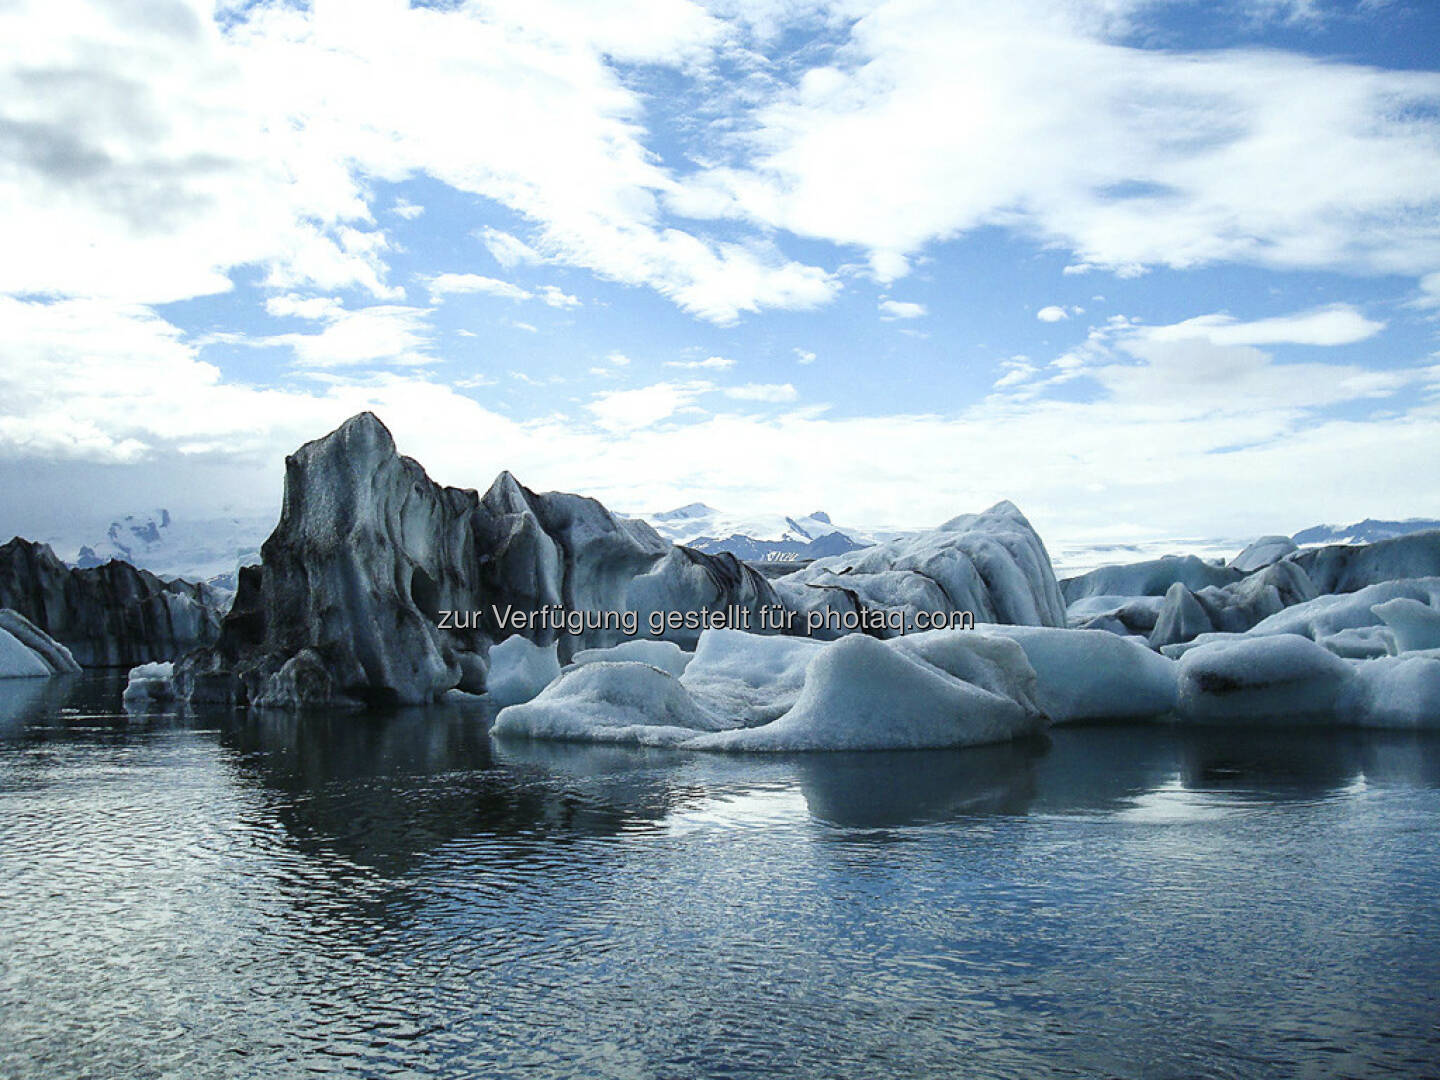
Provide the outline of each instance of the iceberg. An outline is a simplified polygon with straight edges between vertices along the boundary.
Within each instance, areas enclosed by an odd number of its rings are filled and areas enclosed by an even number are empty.
[[[0,609],[0,664],[0,678],[42,676],[77,673],[82,669],[67,648],[56,641],[18,612],[10,609]]]
[[[163,704],[174,700],[173,671],[173,662],[155,662],[134,667],[129,671],[127,685],[121,698],[126,709],[143,708],[152,704]]]
[[[1305,571],[1320,593],[1349,593],[1384,582],[1440,576],[1440,530],[1429,530],[1358,545],[1340,544],[1305,550],[1292,557],[1293,562]]]
[[[1192,556],[1168,556],[1131,564],[1104,566],[1080,576],[1069,578],[1060,583],[1065,601],[1070,604],[1083,598],[1099,596],[1163,596],[1177,581],[1193,592],[1209,586],[1222,587],[1239,581],[1244,575],[1239,569],[1214,565]]]
[[[1065,606],[1045,546],[1024,515],[1010,502],[1001,502],[981,513],[960,516],[933,530],[841,555],[816,560],[806,568],[775,580],[774,587],[788,605],[801,612],[813,609],[816,604],[837,603],[837,610],[866,608],[902,611],[906,629],[917,628],[916,616],[938,612],[972,612],[975,621],[1026,625],[1065,626]]]
[[[1164,716],[1176,707],[1178,688],[1178,666],[1174,661],[1149,649],[1140,639],[1122,637],[1105,631],[986,625],[975,633],[1004,636],[1020,644],[1037,677],[1035,703],[1054,725],[1093,720],[1149,719]]]
[[[703,633],[695,656],[680,679],[640,662],[599,662],[573,666],[532,701],[502,709],[491,730],[496,737],[554,738],[732,752],[834,751],[958,747],[1009,740],[1042,730],[1046,719],[1035,702],[1035,674],[1017,642],[966,631],[940,631],[887,641],[857,633],[833,642],[753,635],[731,630],[714,630]]]
[[[1265,568],[1298,551],[1299,547],[1292,538],[1281,535],[1268,535],[1259,538],[1248,545],[1233,559],[1228,563],[1228,567],[1248,573]]]
[[[1188,721],[1279,723],[1334,720],[1340,691],[1352,676],[1352,665],[1308,638],[1293,634],[1256,637],[1246,635],[1214,641],[1187,651],[1179,661],[1178,715]]]

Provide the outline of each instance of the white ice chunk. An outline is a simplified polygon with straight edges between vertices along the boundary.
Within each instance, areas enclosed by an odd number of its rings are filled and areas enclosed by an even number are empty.
[[[646,663],[676,677],[682,675],[692,658],[692,654],[686,652],[673,642],[645,639],[635,639],[611,647],[583,650],[572,658],[572,664],[630,661]]]
[[[1401,653],[1422,650],[1440,648],[1440,610],[1413,599],[1396,598],[1373,606],[1372,611],[1392,632],[1397,650]]]
[[[675,746],[692,738],[698,733],[723,729],[724,722],[699,706],[676,678],[657,668],[642,662],[594,662],[568,668],[564,674],[531,701],[501,709],[490,731],[498,737],[515,736],[548,739],[622,743],[651,746]]]
[[[1193,721],[1293,722],[1299,720],[1326,720],[1334,718],[1338,695],[1352,674],[1352,665],[1305,637],[1289,634],[1259,637],[1240,635],[1231,640],[1217,641],[1191,649],[1179,661],[1178,712],[1182,718]]]
[[[130,668],[127,685],[123,695],[124,704],[128,707],[143,706],[150,703],[170,702],[175,696],[172,680],[173,676],[173,662],[153,662]]]
[[[1317,643],[1339,656],[1348,659],[1369,659],[1391,655],[1397,652],[1394,635],[1387,626],[1354,627],[1320,637]]]
[[[1136,719],[1156,717],[1171,712],[1176,705],[1178,669],[1176,662],[1149,649],[1138,639],[1121,637],[1105,631],[986,625],[971,633],[1002,634],[1020,643],[1038,678],[1037,704],[1053,723],[1106,719]]]
[[[507,637],[489,650],[489,669],[486,686],[487,695],[493,703],[502,706],[529,701],[560,675],[560,666],[557,656],[556,644],[538,645],[519,635]]]
[[[1339,707],[1342,714],[1348,721],[1369,727],[1440,729],[1440,655],[1413,654],[1355,662],[1353,677],[1342,696]]]
[[[7,630],[0,629],[0,678],[16,678],[47,677],[54,673],[37,653],[28,647]]]
[[[1374,606],[1396,598],[1414,599],[1433,607],[1440,607],[1440,576],[1382,582],[1349,594],[1326,595],[1289,607],[1262,620],[1249,631],[1249,635],[1298,634],[1316,640],[1349,628],[1380,625],[1382,619],[1372,611]]]
[[[82,670],[67,647],[61,644],[18,612],[4,607],[0,612],[0,630],[5,632],[34,655],[46,669],[42,675],[78,673]]]
[[[959,747],[1007,740],[1042,729],[1045,720],[1037,711],[1012,698],[962,680],[921,659],[917,652],[857,633],[825,646],[807,668],[804,686],[794,707],[779,719],[763,726],[700,736],[685,744],[690,748],[737,751],[866,750]],[[1011,677],[1018,694],[1034,677],[1018,648],[1011,656]]]
[[[762,636],[729,629],[715,629],[702,632],[695,654],[680,680],[701,704],[713,712],[749,727],[776,719],[794,705],[804,682],[806,666],[826,644],[801,637]]]

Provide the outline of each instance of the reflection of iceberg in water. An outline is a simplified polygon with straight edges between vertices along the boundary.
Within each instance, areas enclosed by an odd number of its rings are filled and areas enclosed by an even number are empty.
[[[44,714],[58,712],[72,694],[77,677],[72,675],[46,678],[0,679],[0,730],[20,727]]]
[[[792,761],[812,817],[827,823],[850,828],[882,828],[931,823],[972,815],[1025,814],[1035,794],[1034,762],[1045,750],[1041,739],[956,750],[882,752],[810,755]]]

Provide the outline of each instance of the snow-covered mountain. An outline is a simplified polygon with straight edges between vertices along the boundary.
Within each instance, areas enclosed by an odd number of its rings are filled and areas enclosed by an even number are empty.
[[[222,589],[233,589],[238,567],[259,562],[259,546],[275,525],[274,516],[241,515],[200,518],[176,517],[163,508],[120,516],[104,526],[82,529],[70,535],[43,537],[61,559],[79,568],[101,565],[116,558],[166,578],[173,577],[208,582]]]
[[[666,540],[710,553],[727,551],[746,561],[804,560],[842,553],[903,536],[913,535],[913,531],[865,528],[836,525],[824,510],[802,515],[736,515],[696,502],[671,510],[642,515]]]
[[[1370,543],[1416,532],[1440,529],[1440,520],[1417,518],[1401,520],[1367,519],[1350,525],[1316,525],[1294,534],[1291,539],[1298,545],[1341,544]]]

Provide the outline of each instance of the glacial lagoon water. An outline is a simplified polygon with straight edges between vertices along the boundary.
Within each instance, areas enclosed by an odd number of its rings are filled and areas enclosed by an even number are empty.
[[[1040,742],[954,752],[745,758],[490,741],[485,712],[446,707],[375,717],[304,718],[224,712],[127,718],[119,707],[120,675],[0,682],[0,1075],[17,1078],[358,1076],[457,1077],[1351,1077],[1440,1075],[1440,739],[1395,734],[1185,731],[1128,726],[1059,730]]]

